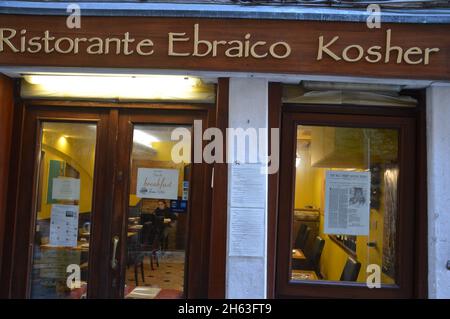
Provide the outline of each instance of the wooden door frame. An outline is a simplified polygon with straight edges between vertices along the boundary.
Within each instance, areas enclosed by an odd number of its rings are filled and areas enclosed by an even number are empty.
[[[137,112],[154,111],[171,112],[203,112],[207,127],[213,126],[215,122],[215,105],[208,104],[166,103],[119,103],[103,102],[40,100],[31,100],[21,101],[17,98],[19,106],[14,119],[14,130],[10,169],[18,173],[12,176],[9,181],[8,202],[8,212],[5,225],[11,240],[5,243],[2,274],[0,286],[5,298],[27,298],[29,294],[29,278],[32,259],[31,250],[29,246],[33,239],[35,218],[29,218],[35,215],[35,211],[32,207],[35,202],[35,191],[32,186],[36,183],[36,170],[38,142],[30,139],[37,134],[37,128],[27,114],[44,110],[49,112],[49,118],[56,119],[77,119],[76,115],[72,116],[77,110],[84,114],[105,114],[104,125],[108,125],[107,134],[102,137],[103,141],[109,140],[108,145],[114,145],[110,142],[116,137],[119,123],[118,119],[119,109],[131,109]],[[211,250],[209,238],[203,241],[200,273],[205,274],[205,280],[201,280],[192,295],[198,297],[204,297],[208,296],[209,251]],[[90,290],[87,297],[107,298],[104,292],[107,287],[109,276],[98,276],[104,279],[89,276],[90,281],[103,281],[97,283],[98,291]],[[19,200],[20,194],[24,194],[25,187],[22,179],[23,175],[33,175],[33,182],[29,187],[28,193],[33,195],[33,199],[23,203]],[[202,211],[211,211],[211,184],[207,182],[203,187],[203,198]],[[108,157],[104,156],[95,163],[104,167],[106,174],[114,174],[115,168],[113,161],[107,161]],[[105,260],[109,260],[110,249],[95,252],[91,249],[90,256],[106,256]],[[205,180],[210,181],[212,174],[212,165],[201,164],[204,168]],[[211,222],[211,214],[203,214],[203,229],[208,229]],[[99,234],[98,240],[108,247],[111,239]],[[32,159],[24,172],[19,164],[25,158]],[[18,221],[23,219],[26,214],[31,223],[19,223]],[[114,194],[116,189],[112,186],[104,193]],[[37,147],[33,149],[22,147],[31,143]],[[57,114],[66,112],[64,116],[57,115],[52,118],[51,111]],[[115,147],[108,151],[114,154],[119,150]],[[90,268],[91,275],[98,270]],[[95,232],[95,221],[92,226]],[[112,210],[112,206],[104,210]],[[33,130],[25,129],[32,126]]]
[[[426,166],[426,102],[425,90],[408,90],[401,93],[412,96],[418,100],[417,108],[412,109],[346,105],[330,105],[282,104],[282,87],[280,83],[269,83],[269,127],[282,127],[279,124],[284,113],[289,112],[327,114],[341,114],[378,115],[414,118],[416,133],[416,149],[415,153],[416,169],[415,177],[412,181],[417,195],[415,200],[414,231],[413,237],[415,250],[412,269],[413,273],[413,298],[427,298],[428,292],[427,245],[428,241],[427,234],[427,204],[426,187],[427,183]],[[277,273],[276,261],[280,258],[277,248],[279,210],[278,205],[279,188],[280,184],[278,174],[274,174],[269,177],[269,189],[270,199],[273,203],[269,204],[268,239],[268,287],[267,294],[269,298],[280,298],[287,297],[291,298],[294,296],[283,296],[276,291]],[[311,293],[310,297],[315,295],[321,297],[325,295]],[[338,286],[336,291],[340,296],[341,292]],[[281,158],[280,167],[284,166]],[[330,297],[339,296],[333,293]]]
[[[96,153],[96,171],[98,175],[98,169],[106,159],[101,157],[101,145],[107,137],[101,134],[107,132],[107,112],[90,109],[84,111],[79,108],[57,110],[45,106],[38,108],[24,105],[23,109],[22,126],[20,131],[21,141],[16,156],[18,160],[14,194],[11,198],[11,204],[13,208],[10,212],[10,225],[12,242],[11,242],[9,271],[5,269],[9,275],[9,298],[26,298],[29,294],[33,246],[36,217],[37,177],[40,158],[40,126],[42,121],[67,121],[81,123],[97,123],[99,130]],[[102,206],[92,207],[92,211],[103,211]],[[94,252],[90,250],[90,259]],[[34,147],[25,147],[25,145],[32,146]],[[98,194],[103,193],[99,190]]]
[[[9,176],[10,154],[12,143],[14,104],[14,95],[15,81],[1,74],[0,75],[0,260],[3,260],[3,244],[6,240],[6,235],[7,231],[5,228],[6,221],[8,182]],[[0,262],[0,275],[2,272],[2,265]],[[4,293],[0,291],[0,299]]]
[[[214,171],[212,200],[211,207],[212,211],[210,248],[209,255],[210,257],[208,287],[208,298],[217,299],[224,299],[226,296],[226,269],[227,247],[227,232],[228,206],[228,165],[224,159],[224,163],[214,163],[213,166]],[[224,133],[229,125],[229,78],[219,78],[217,90],[217,100],[216,127]],[[223,145],[227,145],[226,134],[223,134]]]
[[[209,233],[211,220],[210,209],[211,188],[210,184],[212,171],[211,166],[205,163],[197,163],[192,162],[191,166],[188,216],[187,221],[188,225],[186,254],[188,259],[185,268],[185,298],[206,298],[208,274]],[[132,137],[134,124],[143,125],[169,125],[192,126],[192,133],[194,133],[194,120],[202,120],[203,129],[210,127],[213,118],[208,109],[198,110],[137,110],[123,109],[119,115],[119,131],[123,133],[119,137],[117,144],[123,148],[118,160],[118,171],[123,173],[121,177],[117,182],[117,187],[114,198],[115,204],[113,225],[124,226],[127,215],[122,212],[127,211],[130,191],[130,182],[131,171],[130,160],[132,152]],[[122,244],[120,247],[122,252],[126,252],[126,241],[122,239],[126,237],[127,227],[120,229],[114,229],[113,234],[120,234]],[[122,254],[120,275],[116,279],[122,281],[125,277],[126,265],[125,254]],[[191,158],[194,159],[194,140],[191,149]],[[119,286],[123,286],[126,282],[121,282]],[[123,293],[122,288],[119,293]],[[114,297],[124,297],[119,295]]]

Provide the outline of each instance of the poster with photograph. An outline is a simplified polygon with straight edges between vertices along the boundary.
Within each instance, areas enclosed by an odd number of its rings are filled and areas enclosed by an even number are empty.
[[[52,246],[77,247],[79,206],[73,205],[58,205],[54,204],[56,205],[52,205],[51,211],[50,232],[49,244]]]
[[[138,169],[136,196],[139,198],[164,199],[170,199],[174,200],[178,199],[178,193],[179,169],[139,168]]]
[[[330,170],[326,172],[325,193],[325,210],[324,233],[338,235],[369,235],[370,209],[370,172],[338,171]]]

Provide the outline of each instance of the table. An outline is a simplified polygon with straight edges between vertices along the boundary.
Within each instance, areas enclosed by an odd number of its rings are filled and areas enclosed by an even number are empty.
[[[161,288],[153,287],[139,286],[135,287],[131,286],[126,286],[124,296],[125,294],[125,299],[154,299],[157,297],[161,290]]]
[[[132,237],[138,234],[138,232],[128,232],[127,235],[128,238]]]
[[[83,252],[87,252],[89,249],[89,243],[84,241],[79,241],[76,247],[57,246],[46,244],[40,245],[41,249],[45,249],[62,250],[79,250]]]
[[[318,276],[317,275],[314,271],[308,270],[293,270],[292,272],[291,279],[294,280],[319,280]]]
[[[128,231],[140,231],[143,227],[143,225],[139,224],[130,224],[128,227]]]
[[[293,249],[292,254],[292,258],[294,259],[301,260],[305,260],[306,258],[302,250],[300,249]]]

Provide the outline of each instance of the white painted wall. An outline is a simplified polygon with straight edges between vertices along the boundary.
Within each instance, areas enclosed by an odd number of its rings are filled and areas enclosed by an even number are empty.
[[[450,86],[432,86],[427,89],[427,132],[428,190],[428,251],[429,271],[428,275],[429,285],[429,298],[450,298],[450,270],[446,269],[447,260],[450,260]]]
[[[258,222],[264,226],[264,250],[263,255],[259,257],[237,256],[230,256],[229,244],[232,239],[230,235],[230,191],[236,183],[231,176],[231,167],[228,176],[228,222],[227,245],[227,265],[226,288],[226,298],[266,298],[267,266],[267,174],[265,177],[264,187],[266,196],[263,205],[264,209],[264,213]],[[268,82],[264,79],[231,78],[229,86],[229,127],[246,129],[250,127],[257,128],[267,128],[268,124]],[[245,243],[247,245],[255,245],[259,244],[250,240]],[[267,136],[258,136],[266,140],[264,142],[267,146]],[[247,192],[251,193],[253,191],[250,187]],[[245,220],[247,216],[241,216]]]

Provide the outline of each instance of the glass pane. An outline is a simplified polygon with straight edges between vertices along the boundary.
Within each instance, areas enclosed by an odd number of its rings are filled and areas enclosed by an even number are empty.
[[[297,130],[297,140],[295,166],[295,193],[291,245],[291,281],[306,280],[348,281],[366,283],[367,278],[372,284],[395,284],[396,255],[396,237],[398,161],[398,131],[393,129],[383,129],[313,126],[298,125]]]
[[[96,125],[90,124],[51,122],[44,122],[42,126],[41,139],[40,164],[38,177],[37,207],[31,286],[31,298],[46,298],[63,299],[82,298],[86,296],[90,231],[93,192],[96,139]]]
[[[126,284],[124,294],[126,298],[175,298],[183,296],[185,273],[186,246],[189,186],[191,167],[190,163],[191,145],[191,127],[186,127],[159,125],[136,125],[133,134],[133,149],[131,161],[131,173],[128,224],[128,242]],[[184,141],[183,147],[176,153],[185,159],[178,159],[172,158],[172,150],[175,145],[181,145],[178,140],[172,142],[171,134],[174,129],[182,130],[188,136]]]

